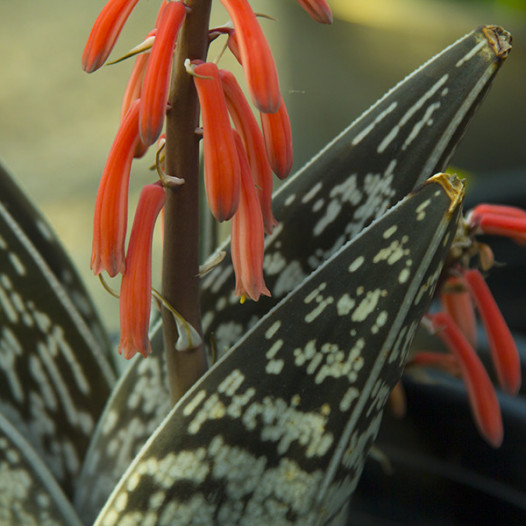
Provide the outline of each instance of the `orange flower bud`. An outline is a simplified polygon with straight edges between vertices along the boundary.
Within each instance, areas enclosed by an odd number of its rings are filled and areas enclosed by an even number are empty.
[[[472,346],[476,346],[477,338],[477,333],[476,318],[473,301],[470,293],[465,287],[463,279],[457,277],[453,277],[448,279],[441,292],[441,302],[445,309],[468,340]]]
[[[125,22],[139,0],[109,0],[98,16],[93,26],[83,53],[82,60],[82,67],[85,72],[90,73],[96,70],[102,66],[111,52],[115,44]]]
[[[262,129],[268,157],[274,173],[281,179],[285,179],[290,172],[293,162],[293,151],[291,127],[287,109],[282,98],[277,112],[273,113],[261,113],[261,119]]]
[[[100,182],[95,206],[93,244],[91,264],[91,268],[96,275],[105,270],[112,277],[121,272],[125,271],[124,253],[127,221],[128,193],[129,177],[134,153],[139,141],[138,125],[139,107],[138,99],[131,106],[119,129],[110,151]]]
[[[239,47],[239,51],[249,91],[255,106],[261,111],[267,113],[275,113],[280,105],[280,94],[278,78],[273,56],[255,15],[247,0],[221,0],[228,12],[233,22]]]
[[[231,72],[224,70],[219,70],[219,74],[222,84],[228,109],[237,131],[241,136],[250,167],[257,189],[257,193],[263,216],[265,231],[270,234],[277,223],[272,212],[272,171],[266,153],[263,136],[252,111],[239,85]]]
[[[469,270],[464,273],[464,277],[477,306],[487,333],[493,361],[501,388],[509,394],[514,395],[518,392],[521,384],[521,374],[520,359],[516,345],[503,317],[481,273],[477,270]]]
[[[487,373],[474,350],[447,313],[439,313],[427,316],[435,332],[458,360],[467,390],[474,419],[481,434],[490,445],[497,448],[501,445],[503,438],[503,429],[501,413],[495,390]]]
[[[121,334],[119,346],[119,353],[124,352],[125,359],[131,359],[138,351],[146,357],[151,351],[150,343],[148,338],[151,304],[152,241],[155,222],[160,211],[163,207],[166,199],[165,191],[159,182],[145,186],[141,193],[132,228],[126,259],[126,268],[121,282],[120,305],[120,314]]]
[[[246,295],[256,302],[262,294],[270,297],[270,293],[265,284],[263,276],[264,238],[262,215],[250,169],[241,138],[235,131],[234,134],[235,142],[241,169],[241,195],[238,209],[232,220],[231,231],[231,254],[236,277],[236,295],[242,298]]]
[[[141,140],[144,144],[149,145],[153,144],[160,134],[162,129],[168,100],[173,53],[178,33],[186,14],[186,7],[184,3],[175,1],[167,3],[160,16],[159,25],[148,62],[142,87],[139,123]]]
[[[477,206],[468,214],[467,221],[471,228],[475,228],[484,234],[504,236],[511,238],[520,244],[526,244],[526,211],[513,207],[500,205],[482,204]]]
[[[188,71],[194,75],[194,82],[198,93],[201,109],[203,125],[204,163],[205,186],[209,208],[216,219],[220,222],[231,218],[237,210],[240,192],[240,166],[233,133],[230,123],[227,107],[217,67],[214,63],[204,63],[200,61],[194,61],[187,64]]]

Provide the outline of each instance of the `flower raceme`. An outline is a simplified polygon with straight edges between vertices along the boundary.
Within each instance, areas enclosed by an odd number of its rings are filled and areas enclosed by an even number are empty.
[[[480,271],[469,267],[473,258],[478,257],[480,266],[486,271],[492,266],[494,258],[489,246],[479,242],[474,238],[479,234],[486,234],[506,236],[522,244],[526,241],[526,212],[520,209],[506,206],[482,204],[472,209],[461,223],[451,250],[452,259],[447,272],[448,276],[443,286],[440,298],[444,311],[433,315],[428,315],[424,324],[432,329],[445,343],[451,354],[417,352],[408,365],[420,365],[444,368],[454,375],[456,370],[450,360],[455,357],[467,387],[473,414],[479,430],[489,443],[498,448],[502,439],[502,424],[493,387],[474,349],[476,342],[476,326],[475,307],[479,314],[487,334],[493,363],[500,388],[509,395],[517,395],[521,382],[520,358],[511,333]]]
[[[217,65],[197,60],[189,61],[201,107],[205,161],[205,184],[209,206],[217,221],[232,219],[232,242],[237,294],[256,300],[269,292],[265,285],[262,272],[264,231],[271,232],[276,223],[271,209],[272,169],[281,179],[287,175],[292,164],[292,145],[288,115],[281,95],[274,61],[270,49],[248,0],[221,0],[233,20],[212,34],[228,33],[228,45],[243,68],[252,100],[263,116],[260,129],[241,90],[230,73],[222,72],[220,79]],[[145,188],[136,214],[128,251],[125,256],[129,178],[133,157],[141,157],[161,134],[167,107],[174,51],[179,32],[191,10],[183,1],[162,0],[154,27],[145,40],[123,58],[138,55],[125,91],[121,109],[121,124],[109,153],[99,186],[95,207],[91,267],[95,274],[105,271],[112,277],[122,272],[121,326],[122,332],[120,348],[128,358],[139,352],[147,356],[149,349],[146,333],[150,308],[151,268],[149,260],[153,223],[162,205],[164,190],[157,184]],[[82,67],[87,72],[93,72],[105,63],[138,0],[109,0],[100,13],[89,36],[82,58]],[[326,23],[331,13],[323,0],[299,3],[316,19]],[[164,185],[170,178],[157,167]],[[230,120],[234,123],[241,137],[234,135]]]
[[[146,357],[151,351],[148,335],[151,304],[151,255],[154,226],[158,215],[164,205],[166,198],[164,187],[158,182],[144,187],[141,193],[135,215],[126,256],[126,268],[121,282],[120,305],[120,314],[121,334],[119,346],[119,353],[123,352],[126,359],[131,359],[138,351]]]

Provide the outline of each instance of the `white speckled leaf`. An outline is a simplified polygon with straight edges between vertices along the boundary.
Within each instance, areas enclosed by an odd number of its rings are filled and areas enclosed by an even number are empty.
[[[72,493],[72,482],[78,473],[91,436],[115,380],[114,372],[107,358],[109,350],[104,332],[93,310],[92,305],[72,265],[48,226],[4,170],[0,168],[0,411],[26,438],[40,455],[66,492]]]
[[[266,241],[265,277],[274,297],[240,305],[234,294],[234,277],[229,256],[203,280],[203,319],[207,340],[213,332],[221,353],[233,345],[271,308],[320,264],[360,231],[363,227],[408,193],[419,181],[445,166],[480,100],[487,89],[502,60],[496,56],[481,30],[476,30],[452,45],[405,79],[337,137],[277,192],[273,207],[280,224]],[[152,400],[159,400],[160,406],[155,413],[159,419],[167,410],[161,354],[154,352],[148,366],[137,360],[118,386],[119,394],[114,396],[102,418],[82,470],[80,488],[75,497],[76,505],[86,522],[92,520],[113,486],[149,435],[148,431],[161,420],[136,425],[142,406],[151,407]],[[110,420],[112,430],[127,437],[126,446],[118,455],[109,454],[108,440],[113,439],[114,433],[104,434],[106,418]],[[139,367],[148,367],[147,382],[138,383]],[[128,397],[136,401],[136,412],[130,412],[127,402]],[[228,242],[221,249],[228,251]],[[158,339],[158,351],[163,346]],[[393,137],[388,145],[386,137]],[[382,144],[382,153],[376,152]]]
[[[0,415],[0,524],[8,526],[22,525],[27,526],[82,526],[80,520],[51,473],[43,463],[37,454],[20,434],[5,418]]]
[[[408,346],[430,301],[455,232],[464,192],[462,184],[454,177],[438,175],[400,203],[338,251],[280,303],[192,387],[170,413],[128,469],[96,521],[96,526],[153,524],[187,526],[218,524],[262,526],[270,524],[317,526],[339,522],[361,472],[367,452],[374,441],[387,397],[402,373]]]
[[[229,254],[220,265],[202,280],[203,329],[206,335],[213,333],[220,353],[232,346],[257,320],[346,242],[426,179],[436,173],[445,170],[455,148],[503,60],[503,56],[497,56],[488,37],[488,28],[480,28],[462,38],[418,69],[388,93],[338,136],[276,192],[272,202],[276,217],[280,224],[265,241],[265,282],[273,295],[241,306],[234,294],[235,281]],[[218,250],[229,251],[228,242]]]

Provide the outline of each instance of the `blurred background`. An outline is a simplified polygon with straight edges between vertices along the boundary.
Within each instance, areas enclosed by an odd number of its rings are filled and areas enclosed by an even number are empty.
[[[387,90],[436,53],[481,24],[501,24],[514,35],[513,50],[453,159],[454,166],[468,173],[474,195],[483,181],[495,181],[496,194],[507,188],[526,197],[526,0],[329,0],[335,16],[334,26],[321,26],[313,22],[293,0],[253,0],[254,10],[271,15],[279,21],[261,21],[277,60],[283,94],[291,116],[297,169],[380,97]],[[133,63],[129,62],[103,68],[90,76],[81,71],[80,60],[87,36],[105,0],[31,0],[5,1],[0,2],[0,160],[38,206],[64,244],[96,302],[109,329],[118,331],[118,303],[103,290],[89,271],[92,217],[97,186],[119,122],[121,98]],[[140,41],[151,28],[160,2],[141,0],[133,12],[111,57],[117,58]],[[142,186],[155,178],[148,169],[154,158],[152,153],[134,163],[131,182],[131,211]],[[228,17],[218,1],[213,14],[215,24],[224,23]]]

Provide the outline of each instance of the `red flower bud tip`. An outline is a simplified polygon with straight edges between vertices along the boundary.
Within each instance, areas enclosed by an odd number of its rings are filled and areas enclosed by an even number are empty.
[[[167,3],[160,16],[159,25],[146,70],[142,86],[139,124],[141,140],[144,144],[149,145],[153,144],[160,134],[163,126],[169,92],[171,69],[174,49],[178,33],[186,14],[186,7],[184,3],[175,1]]]
[[[250,94],[254,104],[260,111],[267,113],[273,113],[277,111],[280,103],[280,92],[278,78],[273,56],[256,17],[247,0],[221,0],[228,12],[233,22],[239,47],[239,52]]]
[[[231,218],[237,210],[240,196],[240,172],[239,159],[230,122],[225,98],[216,64],[199,61],[188,62],[186,66],[190,74],[194,75],[194,82],[198,93],[201,109],[203,125],[204,167],[205,186],[209,208],[216,219],[220,222]]]
[[[120,307],[121,336],[119,346],[119,353],[124,352],[125,359],[131,359],[138,351],[146,357],[151,351],[150,343],[148,337],[151,303],[151,266],[153,233],[156,219],[166,200],[165,190],[159,182],[144,187],[141,193],[135,216],[126,257],[126,268],[121,282]]]
[[[486,329],[499,384],[506,393],[514,395],[518,392],[521,384],[521,377],[520,358],[514,340],[498,307],[481,273],[477,270],[469,270],[464,273],[464,277],[476,304]]]
[[[124,247],[126,234],[129,178],[133,156],[139,140],[138,128],[139,100],[133,103],[121,124],[110,151],[99,186],[95,207],[93,244],[91,264],[91,268],[96,275],[105,270],[112,277],[120,272],[124,272],[125,265],[124,258]]]
[[[222,84],[228,110],[231,116],[237,131],[241,136],[254,180],[261,209],[266,233],[270,234],[277,223],[272,212],[272,171],[267,156],[263,137],[253,113],[239,85],[231,72],[224,70],[219,70],[219,74]]]
[[[438,313],[428,316],[433,329],[448,348],[458,360],[467,390],[474,419],[481,434],[486,441],[495,448],[501,445],[503,438],[503,429],[501,413],[497,397],[490,379],[475,351],[447,313]]]
[[[231,231],[231,254],[236,277],[236,295],[243,298],[247,296],[256,302],[262,294],[267,296],[271,295],[265,284],[263,276],[264,238],[262,215],[248,161],[240,136],[234,131],[235,142],[241,169],[241,195],[238,209],[232,220]]]
[[[82,56],[82,67],[85,72],[90,73],[101,67],[107,59],[113,48],[125,22],[139,0],[109,0],[95,21]]]
[[[274,173],[281,179],[285,179],[288,175],[292,167],[293,159],[293,151],[291,127],[287,109],[282,98],[277,112],[273,113],[261,113],[261,123],[268,157]]]
[[[456,277],[450,277],[447,281],[442,289],[441,296],[441,301],[444,308],[455,322],[457,326],[468,340],[472,346],[476,347],[477,341],[477,331],[476,318],[472,296],[465,286],[463,279]]]
[[[309,15],[316,21],[320,23],[329,24],[333,24],[333,18],[332,13],[330,8],[325,0],[297,0],[298,2]]]
[[[481,204],[474,208],[468,215],[466,220],[469,226],[485,234],[503,236],[511,238],[521,244],[526,244],[526,211],[513,207],[499,205]]]

